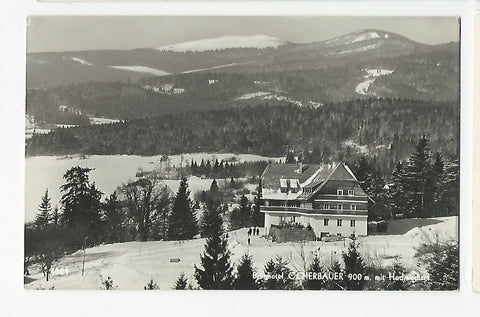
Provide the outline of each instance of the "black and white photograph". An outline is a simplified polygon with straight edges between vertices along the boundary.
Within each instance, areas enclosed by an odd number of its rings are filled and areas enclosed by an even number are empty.
[[[24,283],[25,290],[387,290],[459,290],[460,144],[460,17],[302,16],[35,16],[27,17],[26,37]]]

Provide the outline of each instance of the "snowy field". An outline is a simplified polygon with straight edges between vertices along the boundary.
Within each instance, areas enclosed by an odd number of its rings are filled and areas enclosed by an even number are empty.
[[[25,162],[25,222],[34,220],[42,196],[48,188],[52,206],[59,205],[61,194],[59,188],[64,183],[63,176],[66,170],[74,166],[96,168],[90,174],[90,179],[96,182],[97,187],[107,195],[111,194],[117,187],[134,179],[138,170],[150,171],[159,165],[160,156],[113,155],[96,155],[83,158],[76,156],[67,157],[51,156],[44,156],[26,157]],[[183,157],[183,164],[189,164],[193,160],[199,163],[202,159],[212,161],[216,159],[240,162],[277,160],[284,159],[279,157],[266,157],[249,154],[234,154],[228,153],[222,154],[200,153],[176,155],[169,156],[171,166],[180,166]],[[194,192],[209,188],[211,184],[211,179],[202,179],[194,177],[189,180],[190,191]],[[168,180],[164,182],[175,192],[178,188],[179,180]]]
[[[152,279],[163,289],[171,289],[181,272],[185,273],[189,281],[193,281],[194,264],[199,264],[199,256],[203,251],[205,239],[195,239],[182,242],[166,241],[132,242],[105,245],[86,249],[85,276],[81,275],[83,251],[79,251],[62,259],[57,265],[57,271],[64,273],[54,275],[48,283],[40,272],[32,270],[30,276],[34,281],[24,286],[28,289],[47,289],[53,287],[57,289],[100,289],[102,280],[110,276],[119,289],[141,290]],[[378,265],[389,265],[397,255],[410,271],[422,269],[416,266],[415,249],[423,243],[457,241],[458,217],[446,217],[431,219],[406,219],[389,223],[389,233],[359,238],[361,252],[367,263],[374,263]],[[311,252],[318,251],[324,263],[328,265],[332,259],[340,259],[342,251],[346,249],[343,241],[332,242],[284,243],[273,243],[266,240],[261,235],[251,237],[251,246],[247,246],[247,228],[230,232],[229,247],[232,253],[232,262],[237,263],[241,256],[248,252],[252,257],[259,274],[263,274],[263,267],[268,260],[278,255],[289,261],[292,269],[302,271],[302,248],[308,262],[311,257]],[[179,258],[180,262],[170,262],[170,260]]]
[[[355,89],[355,90],[358,94],[365,95],[372,95],[372,94],[369,90],[371,85],[374,83],[377,78],[378,77],[392,74],[395,70],[375,69],[364,69],[365,75],[363,76],[365,80],[357,85]]]

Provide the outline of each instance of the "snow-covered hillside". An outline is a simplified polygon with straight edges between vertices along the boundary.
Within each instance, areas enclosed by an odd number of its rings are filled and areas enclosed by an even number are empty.
[[[39,271],[31,270],[33,282],[24,286],[29,289],[47,289],[53,287],[57,289],[100,289],[102,280],[111,277],[118,289],[141,290],[152,279],[163,289],[171,289],[181,272],[184,272],[189,281],[193,281],[194,264],[199,265],[199,255],[204,250],[205,239],[194,239],[181,242],[169,241],[129,242],[98,246],[86,249],[85,276],[81,275],[83,255],[82,250],[63,258],[56,266],[56,273],[48,283]],[[443,242],[457,240],[458,217],[446,217],[427,219],[405,219],[389,223],[389,231],[384,234],[359,238],[360,250],[366,262],[378,265],[390,265],[397,255],[409,270],[423,270],[414,257],[417,247],[424,243]],[[346,244],[342,241],[330,242],[314,241],[303,244],[299,243],[276,243],[265,240],[262,236],[251,236],[251,247],[247,242],[247,228],[230,232],[229,247],[232,253],[232,262],[237,263],[241,256],[248,252],[253,258],[254,265],[258,270],[259,275],[263,275],[263,267],[268,260],[279,255],[289,262],[293,270],[302,270],[301,251],[309,254],[313,251],[320,252],[322,260],[327,265],[333,260],[340,260],[342,252],[348,247],[348,239]],[[170,259],[179,259],[179,262],[170,262]],[[310,262],[310,255],[306,260]]]
[[[258,34],[259,35],[247,36],[224,36],[216,38],[211,38],[168,45],[159,47],[158,50],[162,51],[183,52],[200,52],[214,50],[220,50],[232,48],[255,48],[259,49],[272,48],[276,48],[287,43],[286,41],[266,35]]]
[[[89,66],[93,66],[94,65],[85,60],[77,57],[71,57],[70,59],[83,65]]]
[[[376,69],[364,69],[364,71],[365,75],[363,76],[364,80],[364,81],[360,83],[356,86],[355,90],[358,94],[365,95],[375,95],[375,94],[369,91],[370,86],[374,83],[377,77],[393,74],[394,70],[389,70],[378,68]]]
[[[161,76],[170,75],[170,73],[160,70],[144,66],[108,66],[111,68],[117,69],[130,71],[134,72],[147,73],[157,76]]]

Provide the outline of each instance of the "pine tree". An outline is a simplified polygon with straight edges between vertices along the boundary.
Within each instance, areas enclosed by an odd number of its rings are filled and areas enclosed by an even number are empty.
[[[182,177],[176,196],[173,203],[172,211],[169,217],[168,238],[171,240],[181,240],[192,239],[198,232],[197,220],[195,211],[193,208],[192,203],[189,197],[190,193],[186,178]]]
[[[341,274],[343,273],[342,270],[341,264],[337,261],[333,261],[328,269],[328,273],[333,277],[327,280],[325,287],[325,289],[332,290],[342,290],[346,289],[342,286],[343,284],[343,280],[345,279],[340,278]]]
[[[212,289],[232,289],[233,285],[232,285],[234,277],[232,272],[233,268],[230,262],[230,252],[227,245],[228,242],[224,234],[223,226],[219,208],[213,208],[207,212],[212,213],[207,217],[211,219],[212,225],[208,228],[209,235],[206,240],[205,249],[200,258],[201,267],[194,266],[195,272],[195,277],[199,286],[203,289],[207,290]]]
[[[409,163],[406,168],[406,176],[408,188],[408,209],[412,216],[425,218],[431,216],[431,210],[433,202],[433,190],[432,175],[430,161],[430,150],[428,147],[429,140],[423,134],[416,146],[415,152],[410,156]]]
[[[39,206],[39,213],[36,215],[35,220],[35,226],[38,228],[42,228],[49,224],[52,210],[50,201],[51,199],[48,195],[48,189],[47,189],[42,197],[42,200],[40,205]]]
[[[210,192],[213,194],[218,192],[218,185],[216,179],[213,179],[213,180],[210,187]]]
[[[459,254],[458,243],[453,243],[442,244],[438,243],[428,245],[422,245],[417,251],[417,256],[423,263],[427,265],[427,271],[429,275],[428,285],[431,290],[456,290],[459,286]]]
[[[148,285],[144,286],[144,290],[159,290],[160,288],[157,283],[154,282],[152,278],[147,284]]]
[[[124,215],[120,207],[120,203],[117,196],[116,192],[113,192],[105,201],[103,205],[104,215],[103,213],[105,228],[106,240],[108,243],[119,242],[123,242],[123,227]]]
[[[239,290],[259,290],[259,285],[258,280],[255,278],[256,270],[253,266],[252,258],[248,254],[244,254],[241,259],[237,267],[237,273],[235,279],[233,283],[234,289]]]
[[[208,237],[206,238],[212,237],[218,234],[218,228],[223,226],[223,221],[220,215],[222,211],[221,212],[220,206],[217,201],[209,197],[206,202],[206,208],[202,216],[200,226],[202,237]]]
[[[389,201],[389,207],[395,220],[397,217],[397,215],[405,213],[407,207],[406,194],[406,183],[405,172],[404,167],[401,161],[400,161],[395,165],[395,169],[392,173],[392,183],[389,187],[388,193]]]
[[[51,223],[55,226],[59,225],[60,216],[58,207],[56,205],[53,210],[51,219]]]
[[[63,193],[61,201],[63,211],[62,214],[63,221],[68,227],[77,229],[83,236],[88,236],[90,241],[94,243],[98,241],[101,229],[100,211],[101,207],[100,200],[102,193],[97,188],[94,182],[90,183],[88,173],[94,169],[77,166],[66,171],[63,177],[66,183],[60,187]]]
[[[186,290],[188,287],[188,280],[185,275],[184,272],[182,272],[179,277],[176,281],[174,286],[173,289],[176,290]]]
[[[304,288],[310,290],[319,290],[324,289],[326,284],[326,280],[319,278],[326,272],[321,262],[319,255],[315,253],[309,266],[307,270],[308,274],[307,277],[311,275],[311,277],[306,279],[304,283]]]
[[[355,239],[349,244],[347,252],[342,252],[342,257],[345,265],[344,274],[344,279],[343,284],[347,290],[362,290],[365,282],[364,278],[366,271],[365,265],[362,257],[358,250],[359,245]],[[348,276],[352,276],[352,278],[347,278]]]
[[[263,289],[272,290],[289,290],[294,289],[293,279],[291,279],[292,270],[288,266],[288,262],[283,260],[281,256],[277,256],[275,260],[271,259],[267,262],[264,268],[265,279],[263,285]]]
[[[411,284],[409,281],[404,279],[399,278],[397,279],[391,280],[387,280],[386,284],[384,288],[384,289],[389,290],[407,290],[410,288]],[[393,276],[399,277],[407,274],[407,270],[406,269],[400,261],[399,261],[397,257],[393,263],[393,264],[390,272],[395,275]]]

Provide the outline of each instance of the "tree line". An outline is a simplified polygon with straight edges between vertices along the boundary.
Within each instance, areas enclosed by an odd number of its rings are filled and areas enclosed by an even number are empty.
[[[279,157],[288,151],[294,151],[297,155],[309,152],[308,160],[313,163],[350,160],[363,155],[374,157],[384,173],[392,171],[396,161],[405,159],[414,148],[419,134],[425,133],[429,136],[432,150],[440,152],[449,158],[457,158],[459,151],[459,110],[457,102],[439,102],[397,99],[379,99],[375,98],[328,104],[316,109],[291,105],[283,106],[273,106],[266,103],[250,106],[235,107],[222,110],[194,111],[108,124],[73,128],[60,128],[42,136],[38,134],[27,140],[26,155],[58,155],[78,153],[85,154],[126,154],[149,155],[203,152],[248,153]],[[366,148],[366,153],[359,152],[358,146]]]

